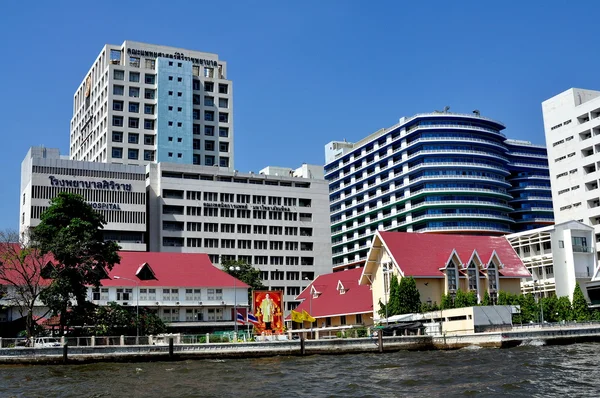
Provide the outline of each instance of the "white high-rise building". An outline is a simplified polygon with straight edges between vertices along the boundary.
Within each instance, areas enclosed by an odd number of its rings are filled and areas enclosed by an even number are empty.
[[[134,165],[145,165],[152,162],[162,162],[203,165],[233,168],[233,109],[232,82],[227,79],[227,65],[215,54],[129,41],[119,45],[105,45],[75,92],[70,130],[70,159],[77,160]]]
[[[600,240],[600,192],[599,188],[600,146],[600,91],[596,91],[572,88],[543,102],[542,106],[551,182],[555,222],[560,223],[571,220],[579,221],[594,227],[596,243]]]

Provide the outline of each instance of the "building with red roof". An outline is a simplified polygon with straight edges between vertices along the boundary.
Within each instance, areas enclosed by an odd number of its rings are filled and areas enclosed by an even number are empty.
[[[362,272],[362,267],[354,269],[320,275],[315,278],[300,294],[296,299],[302,301],[295,310],[301,313],[305,311],[316,319],[312,326],[314,331],[318,332],[322,335],[345,328],[360,327],[372,325],[373,305],[370,287],[365,285],[359,285],[358,281]],[[304,322],[302,326],[295,322],[293,327],[309,330],[311,326],[309,322]],[[291,322],[291,317],[287,316],[286,320]]]
[[[365,266],[362,270],[359,281],[360,285],[370,286],[372,291],[372,303],[386,302],[386,294],[391,274],[396,274],[399,279],[403,277],[414,277],[423,302],[441,303],[442,295],[454,295],[459,288],[464,291],[475,291],[480,301],[487,291],[493,301],[500,290],[520,294],[520,283],[522,278],[531,278],[531,275],[506,238],[493,236],[465,235],[424,234],[397,232],[384,232],[380,231],[375,234],[368,253]]]
[[[115,265],[102,281],[99,288],[89,287],[88,300],[97,305],[106,305],[110,302],[115,302],[123,306],[144,307],[156,312],[171,328],[179,329],[204,327],[212,330],[221,327],[230,329],[234,326],[234,307],[245,317],[248,306],[248,285],[212,265],[208,255],[203,253],[131,252],[122,250],[119,254],[121,258],[120,263]],[[2,319],[10,322],[20,317],[17,311],[11,311],[7,308]],[[41,302],[36,315],[41,316],[46,313]],[[51,266],[54,260],[49,256],[44,266]],[[39,283],[48,283],[42,277]],[[11,307],[7,301],[4,306]]]

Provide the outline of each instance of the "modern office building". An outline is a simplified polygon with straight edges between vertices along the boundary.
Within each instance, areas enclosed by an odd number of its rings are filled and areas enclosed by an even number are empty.
[[[535,145],[527,141],[509,139],[504,142],[508,149],[507,156],[509,160],[508,167],[510,174],[506,179],[511,185],[510,191],[512,198],[509,202],[513,210],[509,215],[516,221],[512,228],[516,232],[530,230],[554,224],[551,188],[546,146],[540,145]]]
[[[596,269],[594,227],[575,221],[569,221],[563,223],[508,235],[506,237],[532,275],[532,279],[521,279],[521,289],[524,294],[531,293],[537,296],[567,296],[572,300],[575,286],[578,282],[586,294],[585,286],[592,278]]]
[[[331,248],[328,217],[328,187],[325,179],[311,178],[323,167],[306,165],[296,170],[269,167],[263,170],[277,171],[283,175],[243,173],[218,168],[168,163],[160,163],[147,165],[148,175],[149,251],[172,252],[196,252],[207,253],[214,265],[218,266],[223,260],[234,259],[246,261],[260,270],[263,284],[270,289],[284,291],[287,312],[299,304],[295,299],[314,277],[331,271]]]
[[[596,91],[572,88],[547,100],[542,103],[545,133],[548,152],[554,210],[554,217],[558,223],[574,220],[593,226],[595,230],[595,242],[600,241],[600,192],[598,185],[600,162],[600,91]],[[600,259],[600,253],[596,259]]]
[[[70,127],[70,158],[74,160],[143,165],[153,162],[163,162],[205,165],[233,168],[233,83],[227,79],[227,64],[215,54],[129,41],[119,45],[105,45],[75,92],[73,102],[73,114]]]
[[[537,159],[521,166],[521,156],[525,142],[507,142],[503,133],[504,125],[499,122],[482,116],[476,111],[472,114],[450,113],[446,110],[401,119],[396,125],[378,131],[356,143],[332,142],[325,146],[326,161],[325,176],[329,183],[333,261],[334,271],[364,263],[372,237],[376,231],[423,232],[500,235],[527,228],[542,220],[533,218],[535,208],[525,192],[526,204],[515,212],[510,203],[516,203],[513,193],[521,195],[520,180],[534,182],[537,175],[543,180],[543,173],[538,171]],[[551,195],[547,191],[545,200],[549,200]]]
[[[19,226],[22,234],[39,224],[41,213],[49,207],[49,200],[62,191],[81,195],[95,209],[103,215],[107,223],[103,231],[105,239],[117,241],[123,250],[146,251],[147,247],[145,238],[147,230],[146,217],[146,168],[138,166],[77,161],[61,157],[58,149],[39,147],[31,147],[21,165],[20,215]]]

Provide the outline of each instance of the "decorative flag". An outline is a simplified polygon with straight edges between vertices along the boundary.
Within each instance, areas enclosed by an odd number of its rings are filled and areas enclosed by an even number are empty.
[[[293,322],[303,323],[304,319],[303,313],[298,312],[294,310],[292,310],[291,313],[291,318]]]
[[[305,320],[312,323],[316,321],[316,319],[309,314],[306,310],[303,310],[302,316],[304,320]]]
[[[247,322],[257,325],[259,322],[255,315],[253,313],[249,312],[247,314]]]
[[[245,321],[243,315],[241,313],[237,312],[237,323],[245,324]]]

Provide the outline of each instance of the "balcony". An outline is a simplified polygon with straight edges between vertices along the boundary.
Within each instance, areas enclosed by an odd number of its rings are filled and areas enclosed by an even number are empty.
[[[591,248],[586,245],[573,245],[573,252],[586,253],[592,253],[592,252]]]

